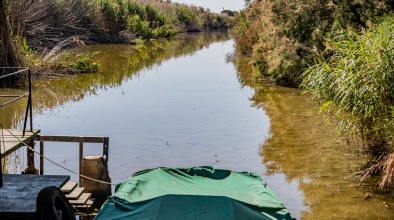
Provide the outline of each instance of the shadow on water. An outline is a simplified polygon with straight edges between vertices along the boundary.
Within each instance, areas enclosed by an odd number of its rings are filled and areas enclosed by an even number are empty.
[[[375,195],[366,200],[367,189],[359,186],[357,181],[353,180],[348,176],[360,168],[366,158],[357,155],[352,148],[340,143],[339,137],[335,133],[337,121],[328,118],[324,115],[318,114],[316,109],[307,96],[301,94],[300,90],[269,85],[261,85],[255,83],[244,60],[240,59],[237,64],[238,76],[241,84],[251,86],[256,91],[251,99],[255,106],[264,109],[270,118],[270,134],[260,149],[262,161],[266,168],[266,178],[271,187],[285,198],[284,204],[298,217],[302,219],[394,219],[394,212],[392,206],[387,208],[384,202],[394,205],[393,195]],[[282,188],[278,187],[274,176],[284,174],[288,183],[297,182],[299,190],[304,193],[303,208],[297,210],[296,198],[289,196],[291,193]]]

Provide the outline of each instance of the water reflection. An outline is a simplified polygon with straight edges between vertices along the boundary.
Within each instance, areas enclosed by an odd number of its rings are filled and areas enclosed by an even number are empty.
[[[351,173],[357,170],[366,158],[357,155],[350,149],[341,144],[335,132],[336,121],[327,119],[325,115],[319,115],[315,107],[306,96],[302,96],[300,90],[267,85],[263,86],[254,83],[246,67],[242,65],[242,59],[237,67],[243,69],[239,72],[239,79],[247,85],[252,86],[256,91],[251,99],[255,106],[263,108],[270,117],[270,135],[260,147],[260,152],[266,169],[267,181],[277,193],[281,194],[283,201],[295,215],[303,219],[390,219],[394,217],[394,212],[383,204],[384,201],[394,204],[393,196],[388,195],[376,195],[368,200],[364,198],[366,192],[363,188],[358,187],[358,183],[346,178]],[[298,200],[299,196],[293,194],[297,189],[302,191],[304,197],[303,204],[300,208]],[[278,187],[277,176],[284,176],[289,185],[287,187],[279,182]],[[296,183],[296,189],[288,187]]]
[[[121,86],[125,82],[142,73],[140,71],[159,67],[162,63],[169,59],[192,55],[198,51],[208,47],[213,42],[222,42],[228,40],[228,32],[213,32],[211,33],[182,35],[170,40],[161,40],[146,42],[141,45],[101,45],[82,47],[69,52],[70,54],[89,53],[100,51],[98,57],[102,65],[102,71],[97,74],[88,74],[71,76],[63,77],[53,77],[33,80],[33,113],[40,114],[47,110],[64,104],[70,102],[77,102],[83,100],[86,96],[97,95],[97,90],[108,89]],[[0,116],[1,121],[6,127],[19,128],[25,110],[20,107],[27,104],[22,102],[8,106],[2,109]],[[22,94],[24,90],[0,88],[1,94]]]
[[[4,126],[10,128],[8,127],[14,126],[23,127],[23,123],[21,120],[25,114],[27,102],[27,98],[23,98],[15,102],[13,102],[0,108],[0,123]],[[26,93],[28,89],[10,88],[0,84],[0,94],[3,95],[22,95]],[[13,99],[14,98],[4,97],[0,97],[0,104],[3,104]],[[15,111],[15,114],[13,114],[13,111]]]
[[[170,59],[193,55],[200,50],[207,48],[213,42],[222,42],[228,40],[228,36],[227,32],[215,32],[203,34],[179,36],[175,39],[151,41],[141,45],[101,45],[79,48],[73,51],[70,51],[71,55],[75,54],[99,51],[99,58],[103,67],[101,73],[93,74],[77,75],[64,77],[58,76],[47,76],[50,78],[38,79],[33,79],[33,108],[34,118],[33,123],[35,129],[41,129],[42,119],[53,121],[50,118],[57,114],[64,114],[70,106],[87,98],[94,96],[98,96],[108,90],[119,87],[146,71],[152,70],[152,68],[158,68],[163,63]],[[0,121],[6,128],[22,128],[27,101],[23,99],[19,101],[6,106],[0,109]],[[20,149],[13,154],[9,156],[5,163],[4,171],[12,173],[19,173],[24,167],[26,162],[22,157],[25,150]],[[27,88],[11,88],[3,86],[0,90],[1,95],[7,95],[24,94]],[[51,129],[43,132],[59,134],[64,134],[64,128],[68,127],[58,123],[53,125]],[[102,103],[96,104],[95,108],[99,108],[107,103]],[[79,131],[71,131],[71,135],[75,134],[80,135]],[[62,117],[66,119],[72,116],[67,115]],[[0,99],[1,102],[6,101],[5,97]],[[79,126],[78,123],[70,126]],[[97,135],[97,133],[92,132],[92,135]],[[109,135],[105,131],[103,135]],[[63,152],[59,148],[58,152]],[[61,162],[67,162],[66,159]],[[121,103],[122,99],[117,102]]]
[[[77,135],[110,136],[109,172],[113,182],[125,181],[132,173],[143,169],[163,166],[182,167],[197,165],[205,165],[234,170],[262,172],[264,168],[259,155],[259,144],[263,143],[268,131],[268,119],[264,112],[251,106],[250,98],[254,92],[248,87],[240,88],[233,66],[225,62],[225,54],[233,51],[233,40],[213,42],[208,46],[206,41],[199,46],[200,50],[187,56],[182,55],[176,58],[161,61],[160,64],[140,71],[130,78],[125,79],[117,84],[96,90],[97,95],[85,96],[82,101],[65,103],[57,109],[46,110],[35,117],[36,125],[40,127],[43,133]],[[68,145],[61,148],[47,144],[45,154],[71,169],[78,170],[75,156],[78,151],[77,145]],[[53,166],[45,164],[45,172],[60,173],[65,172]],[[128,69],[131,63],[124,63],[115,61],[113,68]],[[97,148],[85,149],[86,155],[97,155]],[[117,45],[107,46],[103,54],[110,50],[120,51]]]

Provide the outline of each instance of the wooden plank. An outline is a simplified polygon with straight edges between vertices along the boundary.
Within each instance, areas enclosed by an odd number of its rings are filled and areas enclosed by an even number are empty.
[[[94,202],[96,200],[93,198],[89,198],[91,199],[88,199],[85,205],[76,205],[72,206],[74,207],[76,211],[75,214],[81,216],[79,217],[83,216],[85,217],[89,216],[89,218],[95,217],[98,213],[99,210],[93,206],[95,206]]]
[[[106,137],[85,136],[73,136],[53,135],[38,135],[36,139],[38,141],[60,142],[82,142],[80,141],[87,143],[104,143]]]
[[[66,183],[61,189],[62,192],[66,194],[68,194],[72,191],[77,187],[77,182],[72,182],[70,181]]]
[[[23,135],[23,130],[19,129],[7,129],[9,130],[4,129],[0,129],[0,140],[2,144],[1,149],[1,158],[3,158],[19,148],[24,145],[21,141],[26,142],[24,143],[29,144],[32,139],[33,141],[40,131],[41,130],[33,130],[33,132],[27,131],[25,132],[25,136],[21,136]]]
[[[81,212],[83,213],[77,213],[78,216],[83,217],[87,217],[89,219],[96,217],[98,215],[98,211],[93,210],[95,211],[93,212],[88,214]]]
[[[25,175],[17,174],[3,174],[3,186],[0,190],[1,199],[0,200],[0,219],[19,218],[32,218],[36,217],[36,198],[40,190],[47,186],[55,186],[61,189],[70,178],[70,176],[60,175],[41,175],[23,174]]]
[[[69,200],[70,204],[73,205],[84,205],[91,196],[91,193],[82,193],[82,195],[76,200]]]
[[[84,205],[74,205],[74,208],[81,209],[90,209],[93,204],[94,204],[95,198],[89,198]]]
[[[81,175],[82,171],[82,167],[83,151],[83,142],[82,139],[80,143],[79,141],[79,172]],[[80,175],[79,177],[79,181],[81,184],[82,180],[82,178]]]
[[[85,188],[81,187],[83,188],[77,187],[79,188],[75,188],[71,193],[66,195],[66,199],[67,198],[70,200],[75,200],[79,198],[83,192]]]

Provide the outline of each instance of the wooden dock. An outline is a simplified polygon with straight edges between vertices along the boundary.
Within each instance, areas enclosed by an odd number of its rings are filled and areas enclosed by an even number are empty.
[[[21,141],[28,144],[39,134],[40,130],[33,130],[33,132],[27,131],[26,131],[24,136],[22,136],[23,132],[23,130],[15,129],[10,129],[8,130],[4,129],[0,129],[0,145],[1,159],[18,149],[22,146],[24,146],[24,145]]]
[[[35,175],[23,174],[25,175],[17,174],[3,174],[4,182],[4,186],[0,190],[1,199],[0,200],[0,219],[36,219],[37,215],[37,210],[36,199],[38,194],[40,190],[47,186],[55,186],[59,188],[65,185],[70,178],[70,176],[62,175]]]

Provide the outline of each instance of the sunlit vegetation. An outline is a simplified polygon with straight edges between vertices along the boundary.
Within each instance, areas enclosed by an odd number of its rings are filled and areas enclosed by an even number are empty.
[[[80,42],[84,43],[102,43],[125,42],[124,38],[152,38],[173,36],[176,33],[188,31],[202,31],[208,29],[227,28],[229,17],[225,14],[215,14],[201,7],[191,6],[167,1],[149,0],[151,1],[131,0],[90,0],[68,1],[44,0],[41,1],[30,0],[26,1],[10,1],[8,5],[11,25],[13,35],[26,37],[28,44],[38,48],[53,47],[63,40],[69,39],[71,37],[79,37]],[[128,31],[125,36],[123,31]]]
[[[201,7],[192,6],[176,3],[172,3],[169,1],[141,1],[135,0],[131,1],[121,0],[105,0],[101,2],[100,7],[105,19],[107,27],[110,27],[109,32],[113,34],[123,30],[128,30],[133,33],[142,38],[152,38],[173,36],[177,33],[187,31],[200,31],[208,29],[228,28],[228,16],[221,14],[215,14]]]
[[[91,73],[98,72],[100,69],[100,62],[96,59],[97,52],[92,52],[94,53],[83,54],[79,54],[74,57],[71,59],[69,55],[70,54],[65,54],[62,61],[56,62],[54,66],[52,68],[59,71],[67,73]]]

